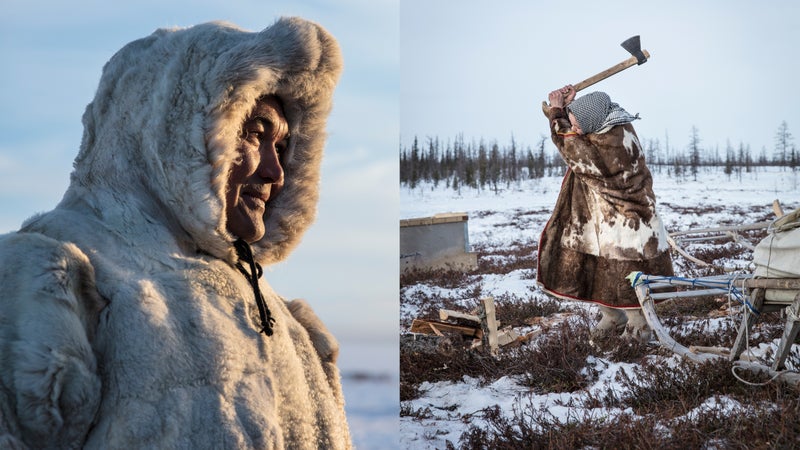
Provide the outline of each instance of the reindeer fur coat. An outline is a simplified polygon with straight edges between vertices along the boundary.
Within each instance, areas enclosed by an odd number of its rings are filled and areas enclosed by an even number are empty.
[[[632,271],[672,276],[673,272],[664,226],[657,213],[651,175],[646,165],[639,141],[631,123],[615,126],[605,132],[580,135],[570,132],[570,124],[564,108],[542,106],[550,122],[552,139],[568,166],[553,213],[541,235],[539,245],[537,281],[546,292],[560,298],[590,301],[606,306],[622,308],[640,307],[634,291],[625,277]]]
[[[259,33],[246,32],[226,23],[209,23],[185,29],[163,29],[125,46],[105,65],[96,96],[83,115],[84,135],[67,191],[55,209],[27,220],[20,231],[0,237],[0,280],[4,294],[0,301],[0,448],[15,448],[342,449],[351,447],[336,359],[339,346],[304,300],[285,301],[262,279],[259,286],[275,319],[273,336],[262,335],[252,287],[234,267],[237,257],[224,215],[227,176],[236,158],[242,123],[261,95],[276,94],[282,101],[292,137],[282,158],[286,184],[278,197],[269,202],[265,216],[267,235],[252,245],[256,260],[265,265],[284,260],[315,218],[320,164],[325,138],[325,126],[342,63],[337,43],[321,26],[299,19],[285,17]]]

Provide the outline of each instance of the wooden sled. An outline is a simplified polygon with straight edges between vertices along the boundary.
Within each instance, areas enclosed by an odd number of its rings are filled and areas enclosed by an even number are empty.
[[[629,276],[647,322],[655,334],[661,346],[691,360],[701,362],[725,356],[725,352],[716,351],[712,352],[688,348],[675,341],[661,323],[655,310],[655,301],[685,297],[733,295],[744,304],[744,315],[734,345],[727,353],[728,359],[741,365],[749,370],[753,370],[752,364],[738,360],[745,349],[749,332],[761,313],[785,310],[786,320],[784,331],[772,365],[767,371],[775,376],[781,371],[800,330],[800,279],[780,278],[755,278],[751,275],[724,275],[695,278],[668,277],[634,272]],[[684,286],[687,290],[675,292],[675,286]],[[800,377],[792,377],[791,383],[800,383]]]
[[[764,221],[755,223],[694,229],[672,232],[668,234],[667,241],[671,248],[686,259],[702,267],[715,267],[723,271],[731,271],[725,267],[718,267],[711,263],[696,258],[684,249],[682,245],[697,242],[702,242],[726,240],[730,240],[751,251],[755,250],[755,244],[751,241],[753,236],[747,235],[767,230],[775,221]],[[785,215],[779,201],[775,199],[772,205],[773,212],[778,219]]]

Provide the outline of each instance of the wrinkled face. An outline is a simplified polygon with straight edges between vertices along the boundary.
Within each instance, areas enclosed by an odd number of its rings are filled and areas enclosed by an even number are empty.
[[[281,162],[281,153],[285,150],[288,143],[288,125],[280,102],[275,96],[267,96],[259,99],[250,115],[246,119],[242,127],[240,144],[238,149],[239,155],[229,175],[226,193],[226,206],[227,228],[229,232],[250,243],[260,240],[265,235],[264,215],[267,203],[279,193],[284,183],[284,174]]]

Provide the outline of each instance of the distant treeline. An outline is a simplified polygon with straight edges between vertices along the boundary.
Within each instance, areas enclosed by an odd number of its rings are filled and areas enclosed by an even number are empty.
[[[533,149],[529,146],[522,149],[512,136],[509,143],[501,145],[496,141],[465,142],[463,136],[459,136],[444,143],[437,137],[427,138],[421,143],[416,136],[410,147],[400,147],[400,183],[413,188],[421,181],[433,183],[436,187],[442,182],[455,189],[465,186],[484,189],[497,189],[525,179],[564,174],[567,166],[552,144],[549,137],[542,137]],[[685,150],[676,150],[670,147],[668,138],[664,145],[657,139],[650,139],[642,142],[647,163],[653,173],[665,173],[671,176],[696,178],[701,167],[720,167],[727,174],[751,172],[755,166],[779,166],[796,170],[800,164],[800,157],[784,121],[775,136],[775,150],[768,156],[766,148],[754,156],[748,144],[740,143],[735,147],[728,142],[724,150],[701,148],[697,129],[693,127],[689,145]]]

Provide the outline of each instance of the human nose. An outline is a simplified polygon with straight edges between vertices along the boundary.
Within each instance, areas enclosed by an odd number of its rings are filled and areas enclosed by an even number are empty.
[[[263,142],[260,149],[261,156],[257,172],[258,176],[264,180],[265,182],[274,184],[283,182],[284,172],[280,160],[279,150],[273,140],[268,140]]]

